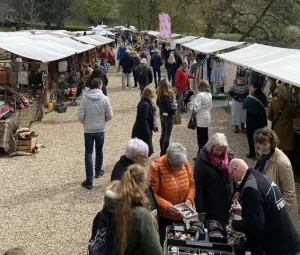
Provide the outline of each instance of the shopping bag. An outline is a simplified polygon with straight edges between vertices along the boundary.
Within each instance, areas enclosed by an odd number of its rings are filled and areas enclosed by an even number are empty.
[[[194,130],[195,130],[197,126],[196,117],[196,113],[193,109],[191,116],[191,117],[188,124],[188,128]]]
[[[179,111],[176,111],[174,117],[174,125],[180,125],[181,123],[181,116]]]

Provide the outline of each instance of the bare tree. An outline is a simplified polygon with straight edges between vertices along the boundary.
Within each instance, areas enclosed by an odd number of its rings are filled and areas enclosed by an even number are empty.
[[[26,19],[29,23],[32,29],[37,20],[39,16],[39,4],[37,0],[24,0],[23,4],[24,4],[25,17]]]

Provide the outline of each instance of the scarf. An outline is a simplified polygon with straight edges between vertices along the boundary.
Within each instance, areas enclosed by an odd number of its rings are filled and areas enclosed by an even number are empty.
[[[275,152],[272,152],[266,155],[262,155],[259,159],[257,164],[255,168],[260,172],[263,173],[267,160],[269,160],[273,154]]]
[[[226,151],[222,157],[222,158],[217,157],[215,154],[211,153],[209,155],[212,165],[220,169],[224,176],[227,181],[230,181],[231,178],[228,172],[229,160],[228,154]]]

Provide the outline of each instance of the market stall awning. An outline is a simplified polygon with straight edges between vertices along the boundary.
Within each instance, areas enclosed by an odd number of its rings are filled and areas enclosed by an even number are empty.
[[[191,49],[196,46],[201,45],[205,43],[211,42],[215,39],[204,38],[206,37],[203,37],[199,38],[195,40],[188,42],[187,42],[181,45],[184,47]]]
[[[183,44],[183,47],[186,47],[195,51],[205,53],[205,54],[212,53],[226,49],[238,46],[244,44],[244,42],[237,42],[224,40],[216,39],[210,39],[202,37],[197,40],[190,42],[192,43],[187,44]]]
[[[300,59],[300,50],[295,49],[291,49],[281,48],[258,44],[254,44],[247,47],[228,53],[222,54],[218,54],[217,56],[232,63],[249,68],[253,70],[271,77],[278,79],[296,86],[300,87],[300,77],[299,73]]]
[[[80,43],[69,38],[58,38],[47,34],[48,35],[32,36],[33,35],[14,37],[2,38],[0,41],[0,48],[20,56],[35,60],[44,62],[48,62],[65,58],[75,54],[85,52],[95,47],[93,46]]]
[[[173,42],[176,44],[181,44],[189,42],[194,40],[198,38],[199,37],[193,36],[184,36],[184,37],[177,39],[176,38]]]
[[[101,42],[109,43],[114,42],[114,39],[108,38],[110,37],[105,37],[105,36],[98,34],[94,34],[96,35],[90,35],[90,37]]]
[[[29,31],[20,31],[16,32],[0,32],[0,38],[9,37],[18,36],[31,35],[31,32]]]
[[[88,44],[96,46],[100,46],[106,44],[106,42],[104,41],[100,41],[91,37],[93,35],[85,35],[87,36],[72,37],[72,39]]]

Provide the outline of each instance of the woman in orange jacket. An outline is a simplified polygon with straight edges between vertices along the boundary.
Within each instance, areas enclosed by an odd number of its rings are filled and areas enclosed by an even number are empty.
[[[165,155],[157,159],[150,164],[151,178],[151,184],[157,204],[159,216],[159,226],[161,243],[163,243],[165,236],[166,226],[171,225],[176,222],[182,222],[182,216],[176,208],[175,205],[182,203],[185,203],[190,206],[194,206],[195,190],[195,184],[190,164],[187,158],[187,153],[185,148],[180,143],[172,143],[168,148]]]

